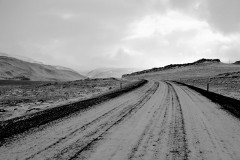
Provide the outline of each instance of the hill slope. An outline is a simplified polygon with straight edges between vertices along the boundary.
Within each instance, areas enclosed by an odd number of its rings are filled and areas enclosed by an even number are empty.
[[[75,80],[84,79],[85,77],[78,73],[70,69],[58,67],[47,65],[36,63],[29,62],[17,59],[17,58],[10,57],[4,56],[0,56],[0,79],[7,79],[20,80],[49,81],[68,81]]]
[[[134,72],[140,69],[128,68],[100,68],[98,69],[93,70],[89,72],[88,72],[86,76],[90,78],[108,78],[112,77],[117,78],[121,78],[123,74],[126,74]]]
[[[123,75],[123,77],[134,78],[144,78],[157,77],[158,79],[167,80],[176,80],[184,78],[208,77],[210,77],[215,76],[222,73],[237,71],[240,71],[240,66],[235,64],[227,64],[223,63],[218,59],[201,59],[197,61],[192,63],[182,64],[174,64],[168,65],[164,67],[150,69],[132,73],[133,74]]]
[[[240,65],[240,61],[236,61],[235,63],[232,64],[236,64]]]

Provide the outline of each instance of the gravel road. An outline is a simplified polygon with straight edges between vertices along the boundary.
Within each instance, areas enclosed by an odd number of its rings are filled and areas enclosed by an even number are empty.
[[[0,145],[0,159],[4,160],[11,159],[57,159],[106,160],[110,159],[117,160],[128,160],[132,159],[139,160],[163,159],[172,160],[185,160],[189,159],[200,160],[226,160],[231,159],[236,160],[240,160],[240,121],[217,105],[201,95],[185,86],[169,82],[155,81],[157,82],[150,81],[142,87],[106,102],[97,105],[83,111],[47,124],[15,136],[8,139]]]

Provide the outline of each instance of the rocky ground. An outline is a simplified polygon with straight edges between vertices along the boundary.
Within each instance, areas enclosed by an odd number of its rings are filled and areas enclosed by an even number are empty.
[[[120,87],[120,83],[118,79],[110,78],[108,79],[90,79],[82,80],[67,82],[45,82],[25,83],[27,82],[22,83],[16,82],[14,85],[13,81],[9,81],[9,83],[5,81],[1,81],[0,90],[0,121],[4,120],[35,112],[48,108],[55,107],[57,106],[74,102],[94,96]],[[125,85],[129,82],[123,80],[123,85]]]

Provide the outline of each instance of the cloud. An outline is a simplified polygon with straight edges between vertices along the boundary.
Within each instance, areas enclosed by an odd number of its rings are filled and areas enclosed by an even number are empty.
[[[228,34],[229,33],[233,33],[240,32],[240,10],[239,5],[240,7],[240,1],[238,0],[211,0],[206,2],[208,2],[208,11],[209,13],[208,22],[221,31]]]
[[[60,62],[64,63],[64,61],[69,61],[67,60],[71,59],[71,56],[67,58],[66,57],[63,53],[64,53],[64,48],[68,45],[68,41],[64,39],[51,39],[47,41],[37,41],[39,42],[33,41],[25,41],[20,43],[21,46],[25,55],[25,56],[30,57],[34,56],[37,59],[46,63],[52,64],[56,65],[57,63],[55,62]]]
[[[133,34],[126,38],[128,39],[142,37],[147,37],[156,34],[166,35],[171,33],[177,30],[180,31],[186,31],[194,29],[200,29],[208,27],[208,25],[206,22],[198,20],[190,16],[188,16],[179,12],[174,11],[170,11],[165,14],[160,14],[148,15],[145,17],[137,21],[130,25],[130,28],[132,33],[129,34]]]
[[[239,25],[240,19],[239,0],[121,0],[117,1],[107,0],[46,0],[38,1],[22,0],[21,2],[16,0],[2,2],[0,6],[0,18],[1,22],[0,29],[0,51],[8,53],[13,53],[29,57],[49,64],[71,66],[78,69],[83,67],[88,68],[93,68],[109,66],[122,67],[149,67],[147,68],[162,66],[171,63],[183,63],[192,61],[202,57],[209,58],[238,59],[240,34]]]
[[[192,61],[201,58],[221,58],[226,59],[226,57],[233,57],[228,53],[232,50],[220,50],[221,46],[227,46],[230,48],[236,48],[237,44],[239,44],[239,40],[240,36],[238,35],[233,36],[224,34],[220,32],[213,29],[211,25],[207,23],[207,21],[195,18],[179,11],[170,11],[164,14],[159,14],[149,15],[139,20],[134,22],[130,27],[129,36],[124,39],[125,45],[139,52],[145,53],[150,57],[154,57],[159,60],[159,65],[165,65],[174,62],[182,63]],[[162,61],[163,57],[167,61]]]
[[[179,10],[182,12],[184,12],[189,14],[194,15],[198,18],[204,19],[205,20],[213,27],[219,31],[225,34],[230,34],[239,33],[240,29],[240,1],[238,0],[180,0],[182,1],[176,0],[169,0],[167,4],[168,8],[173,9]]]
[[[102,62],[100,65],[100,67],[111,67],[130,68],[148,68],[152,66],[152,65],[153,64],[149,65],[149,62],[155,62],[155,61],[151,56],[134,51],[136,50],[131,50],[131,48],[123,47],[118,47],[120,48],[116,48],[110,52],[106,54],[100,56],[96,56],[91,59],[91,60],[93,64],[97,64],[99,65],[98,61]],[[94,66],[95,68],[98,66]]]
[[[198,6],[199,5],[198,0],[180,0],[182,1],[176,0],[169,0],[168,3],[168,4],[171,8],[184,10],[188,9],[189,10],[196,9]]]
[[[70,12],[62,12],[64,11],[59,12],[55,11],[56,12],[47,12],[42,14],[44,15],[51,16],[55,16],[63,20],[67,20],[74,19],[78,17],[78,15]]]

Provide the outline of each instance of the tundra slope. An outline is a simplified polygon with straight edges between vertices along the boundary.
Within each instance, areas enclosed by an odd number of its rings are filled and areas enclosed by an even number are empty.
[[[206,84],[210,82],[210,90],[216,93],[226,96],[234,98],[240,100],[240,92],[239,94],[240,86],[240,77],[239,79],[240,67],[239,62],[232,64],[221,63],[219,59],[201,59],[195,62],[184,64],[173,64],[163,67],[157,68],[141,71],[126,75],[123,75],[124,78],[129,79],[142,79],[165,80],[172,80],[199,87],[199,88],[206,89]]]
[[[240,159],[240,125],[239,120],[226,112],[218,105],[194,91],[184,86],[170,82],[152,81],[145,85],[131,92],[106,102],[87,109],[83,112],[78,113],[73,116],[58,120],[41,127],[14,137],[8,140],[0,146],[0,157],[3,159],[94,159],[100,160],[113,159],[197,159],[220,159],[224,160],[229,159]]]
[[[46,65],[34,62],[30,62],[11,57],[5,56],[1,56],[1,53],[0,55],[0,79],[3,80],[22,80],[43,81],[71,81],[76,80],[85,79],[86,77],[82,75],[71,69],[63,67],[57,66]]]
[[[205,78],[210,78],[217,75],[229,72],[233,72],[240,71],[240,65],[234,64],[229,64],[223,63],[218,59],[201,59],[197,61],[192,63],[180,64],[174,64],[168,65],[164,67],[155,68],[132,73],[130,74],[123,75],[124,78],[134,79],[139,78],[155,79],[162,80],[179,80],[184,79]]]

